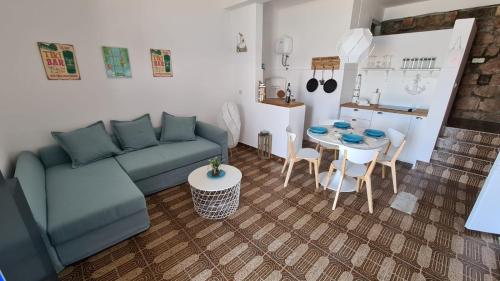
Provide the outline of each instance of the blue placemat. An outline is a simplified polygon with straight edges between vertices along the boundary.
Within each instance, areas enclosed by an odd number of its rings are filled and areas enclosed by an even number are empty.
[[[224,170],[220,170],[219,173],[219,175],[215,176],[212,174],[212,170],[210,170],[207,172],[207,176],[210,178],[219,178],[224,177],[225,173],[225,171]]]
[[[347,129],[351,128],[351,127],[350,123],[344,122],[335,122],[334,125],[334,127],[342,129]]]
[[[358,135],[354,134],[343,134],[342,136],[342,140],[349,143],[361,143],[363,140],[363,136]]]
[[[316,134],[324,134],[328,132],[328,129],[324,127],[313,127],[309,128],[309,131]]]
[[[385,135],[385,133],[384,132],[380,130],[370,129],[366,129],[364,132],[365,135],[368,136],[377,138],[380,137],[384,137]]]

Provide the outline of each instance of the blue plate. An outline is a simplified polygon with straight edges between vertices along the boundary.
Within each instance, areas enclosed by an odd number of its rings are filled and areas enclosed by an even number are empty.
[[[225,171],[224,170],[220,170],[219,173],[219,175],[215,176],[212,174],[212,170],[210,170],[207,172],[207,176],[210,178],[219,178],[224,177],[225,173]]]
[[[359,135],[353,134],[343,134],[342,136],[342,140],[346,142],[353,143],[361,143],[363,141],[363,137]]]
[[[310,130],[310,132],[317,134],[324,134],[328,132],[328,129],[324,127],[312,127],[308,130]]]
[[[385,133],[383,131],[379,130],[370,129],[366,129],[364,132],[365,135],[372,137],[381,137],[385,136]]]
[[[344,122],[335,122],[334,125],[334,127],[342,129],[347,129],[351,127],[350,123]]]

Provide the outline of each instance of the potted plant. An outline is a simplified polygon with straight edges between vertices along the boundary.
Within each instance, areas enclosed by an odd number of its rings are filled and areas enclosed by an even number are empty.
[[[221,160],[217,157],[216,157],[209,160],[209,164],[212,170],[211,171],[212,176],[217,177],[220,175],[221,171],[220,167],[221,163]]]

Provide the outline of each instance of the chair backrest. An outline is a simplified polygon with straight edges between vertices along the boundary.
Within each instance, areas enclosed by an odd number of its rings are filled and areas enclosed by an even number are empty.
[[[342,168],[345,171],[346,160],[347,161],[357,164],[365,164],[370,163],[367,170],[366,175],[370,175],[375,167],[376,161],[379,154],[379,149],[374,149],[368,150],[364,149],[360,149],[344,146],[340,146],[339,148],[342,154],[341,158],[343,163]]]
[[[289,131],[289,129],[287,129],[287,136],[288,152],[288,156],[291,158],[295,158],[296,154],[296,146],[295,142],[296,138],[296,134]]]
[[[405,135],[397,130],[390,128],[389,128],[387,132],[388,133],[388,137],[391,143],[391,145],[397,148],[400,147],[400,146],[405,139]]]
[[[394,129],[390,128],[389,127],[388,132],[387,131],[390,142],[384,154],[388,155],[387,154],[391,148],[392,146],[394,152],[391,159],[392,162],[395,162],[398,158],[403,149],[406,142],[405,135],[402,133]]]

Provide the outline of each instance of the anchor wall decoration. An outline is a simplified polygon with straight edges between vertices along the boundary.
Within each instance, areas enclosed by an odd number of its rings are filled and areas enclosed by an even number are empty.
[[[425,91],[426,89],[427,88],[423,85],[421,85],[421,83],[422,79],[420,74],[417,74],[411,86],[409,85],[406,86],[405,89],[408,94],[413,95],[418,95]]]

